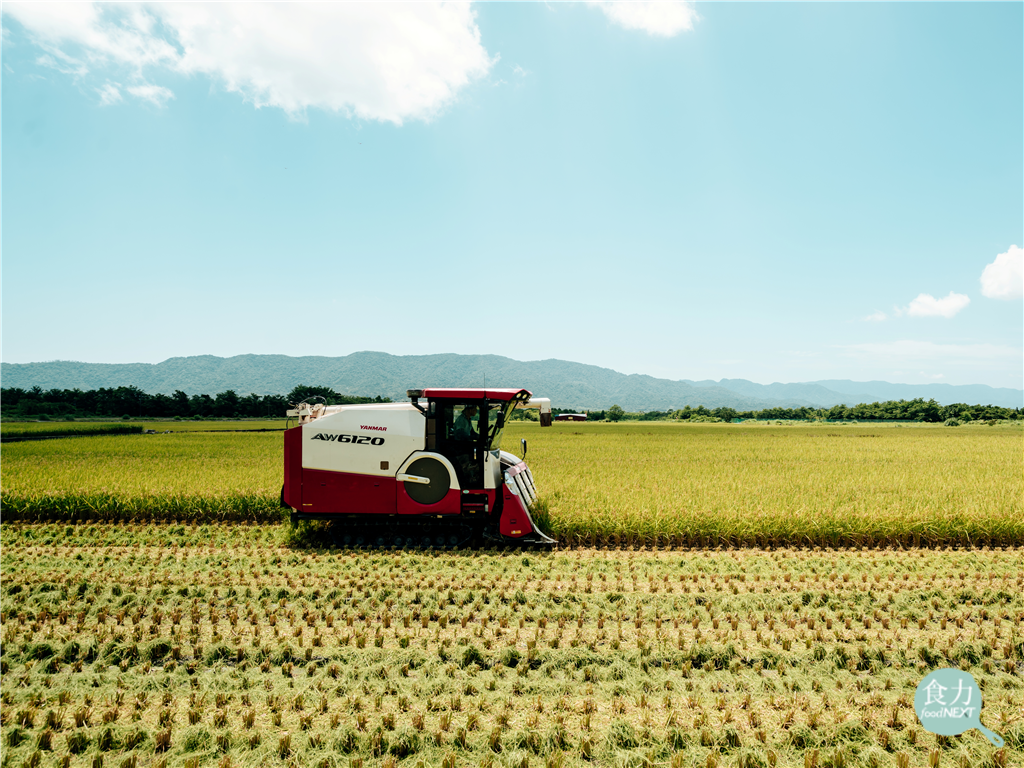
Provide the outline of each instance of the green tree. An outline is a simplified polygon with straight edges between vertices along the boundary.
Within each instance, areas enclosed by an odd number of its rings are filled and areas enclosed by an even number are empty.
[[[239,397],[235,391],[229,389],[216,395],[214,402],[214,415],[221,417],[232,417],[237,414],[239,407]]]
[[[316,397],[323,397],[328,404],[333,404],[343,396],[329,387],[321,386],[298,385],[290,391],[286,397],[290,403],[298,403]]]
[[[206,394],[191,396],[189,400],[190,407],[190,411],[193,416],[201,416],[206,417],[212,415],[214,404],[213,398]]]
[[[182,417],[190,415],[190,407],[188,394],[180,390],[176,390],[171,397],[173,401],[172,413],[168,415],[182,416]]]
[[[625,414],[624,410],[619,405],[615,404],[608,409],[605,416],[611,421],[617,422],[623,418]]]
[[[846,419],[848,410],[844,403],[832,407],[828,412],[828,419],[834,421]]]
[[[713,415],[727,422],[731,421],[738,417],[738,413],[735,409],[728,407],[719,407],[712,411]]]

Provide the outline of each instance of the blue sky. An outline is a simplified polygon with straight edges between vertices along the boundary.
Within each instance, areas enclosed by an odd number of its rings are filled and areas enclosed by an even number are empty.
[[[745,378],[764,383],[840,378],[1024,387],[1021,255],[1024,238],[1024,4],[990,4],[586,4],[168,5],[74,6],[3,4],[2,133],[3,361],[158,362],[172,356],[258,353],[340,355],[353,352],[498,354],[521,360],[559,358],[674,379]]]

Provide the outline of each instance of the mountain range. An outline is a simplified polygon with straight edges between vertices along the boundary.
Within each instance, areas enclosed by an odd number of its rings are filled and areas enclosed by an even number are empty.
[[[1017,408],[1024,405],[1024,390],[976,385],[923,384],[912,385],[875,381],[825,380],[812,382],[760,384],[742,379],[701,380],[666,380],[638,374],[623,374],[607,368],[555,359],[523,362],[496,355],[441,354],[417,356],[397,356],[379,352],[360,352],[341,357],[266,355],[241,355],[232,357],[196,356],[171,358],[160,363],[107,364],[60,361],[20,364],[0,363],[0,382],[4,388],[93,389],[133,385],[149,393],[213,394],[230,389],[242,394],[285,394],[298,384],[327,386],[344,393],[405,399],[408,388],[465,386],[524,387],[551,400],[559,408],[604,409],[616,403],[628,411],[667,410],[699,405],[750,410],[774,407],[826,407],[889,400],[932,398],[944,405],[959,402]]]

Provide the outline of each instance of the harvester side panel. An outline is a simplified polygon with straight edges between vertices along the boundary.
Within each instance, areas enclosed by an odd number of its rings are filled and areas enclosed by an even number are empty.
[[[338,411],[303,426],[303,453],[302,464],[304,468],[366,475],[394,477],[396,468],[413,452],[424,447],[424,416],[409,404],[378,405],[342,406]]]
[[[282,497],[285,504],[295,510],[301,510],[302,480],[302,428],[298,426],[286,430],[284,434],[284,461],[285,467]]]
[[[398,496],[397,503],[397,510],[400,514],[421,515],[449,515],[461,513],[461,492],[457,489],[450,489],[440,501],[430,504],[424,504],[416,502],[410,497],[404,484],[398,483],[397,492]]]
[[[302,505],[300,509],[303,513],[324,514],[392,514],[396,512],[397,483],[394,478],[308,469],[303,469]]]

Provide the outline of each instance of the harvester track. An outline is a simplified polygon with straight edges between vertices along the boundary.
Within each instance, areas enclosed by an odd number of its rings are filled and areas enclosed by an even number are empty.
[[[423,521],[407,520],[367,521],[356,517],[331,521],[327,530],[335,546],[350,548],[441,548],[448,549],[467,546],[481,536],[481,528],[461,521]]]
[[[550,549],[556,542],[549,544],[534,540],[530,537],[520,542],[502,537],[496,532],[489,531],[483,522],[467,521],[462,519],[414,518],[388,518],[376,520],[354,515],[341,517],[326,522],[326,526],[317,532],[310,531],[307,535],[339,548],[352,549],[450,549],[487,547],[534,548]]]

